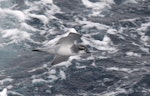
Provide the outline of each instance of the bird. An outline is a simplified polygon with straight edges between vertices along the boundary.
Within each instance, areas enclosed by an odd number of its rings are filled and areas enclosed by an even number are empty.
[[[8,96],[7,93],[7,89],[5,88],[0,92],[0,96]]]
[[[54,54],[55,56],[51,63],[51,65],[54,65],[62,62],[67,60],[70,56],[72,56],[85,53],[90,53],[90,52],[86,45],[84,45],[80,43],[78,43],[82,41],[81,39],[82,35],[78,33],[71,32],[67,35],[69,36],[67,36],[60,38],[56,44],[52,46],[47,46],[43,48],[41,48],[33,49],[32,51],[44,52],[50,54]]]

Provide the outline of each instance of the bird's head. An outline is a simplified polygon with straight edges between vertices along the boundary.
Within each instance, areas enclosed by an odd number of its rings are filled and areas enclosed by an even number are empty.
[[[79,52],[82,53],[91,53],[87,47],[88,46],[82,45],[78,45]]]

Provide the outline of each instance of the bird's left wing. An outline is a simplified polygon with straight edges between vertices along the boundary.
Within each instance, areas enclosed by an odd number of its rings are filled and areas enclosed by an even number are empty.
[[[51,65],[54,65],[62,62],[67,60],[69,57],[70,56],[64,56],[56,55],[51,63]]]

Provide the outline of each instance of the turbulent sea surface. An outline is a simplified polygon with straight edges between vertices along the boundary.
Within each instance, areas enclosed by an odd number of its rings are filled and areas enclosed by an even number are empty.
[[[0,0],[0,72],[0,91],[4,88],[8,88],[8,96],[150,96],[150,24],[150,0]],[[68,61],[63,62],[53,67],[48,67],[54,56],[49,54],[44,53],[32,52],[31,50],[38,47],[41,47],[54,41],[62,35],[66,34],[67,30],[74,29],[83,35],[83,42],[93,53],[88,56],[71,56]]]

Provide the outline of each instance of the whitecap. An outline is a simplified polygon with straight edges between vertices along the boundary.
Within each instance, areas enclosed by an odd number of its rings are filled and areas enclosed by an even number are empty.
[[[61,69],[59,74],[60,74],[61,81],[62,80],[66,79],[66,75],[64,71],[62,70]]]
[[[7,82],[12,82],[14,80],[11,78],[6,78],[2,80],[0,80],[0,85],[2,85]]]
[[[7,93],[7,89],[5,88],[0,92],[0,96],[8,96]]]
[[[43,79],[39,78],[40,79],[34,79],[33,78],[32,83],[46,83],[47,81]]]
[[[7,43],[18,43],[22,41],[29,40],[31,40],[30,35],[31,37],[31,34],[25,31],[22,31],[18,29],[6,29],[8,30],[1,31],[2,37],[3,38],[5,38],[10,40],[12,41]]]
[[[111,7],[111,4],[114,4],[114,1],[112,0],[102,0],[99,2],[94,3],[89,1],[90,0],[82,0],[82,2],[87,8],[91,8],[93,10],[91,16],[99,16],[103,17],[104,15],[101,14],[102,11],[108,9],[112,8]]]
[[[115,96],[121,93],[127,93],[127,91],[125,89],[121,88],[117,88],[116,90],[108,92],[107,90],[107,93],[101,94],[99,95],[102,96]]]

